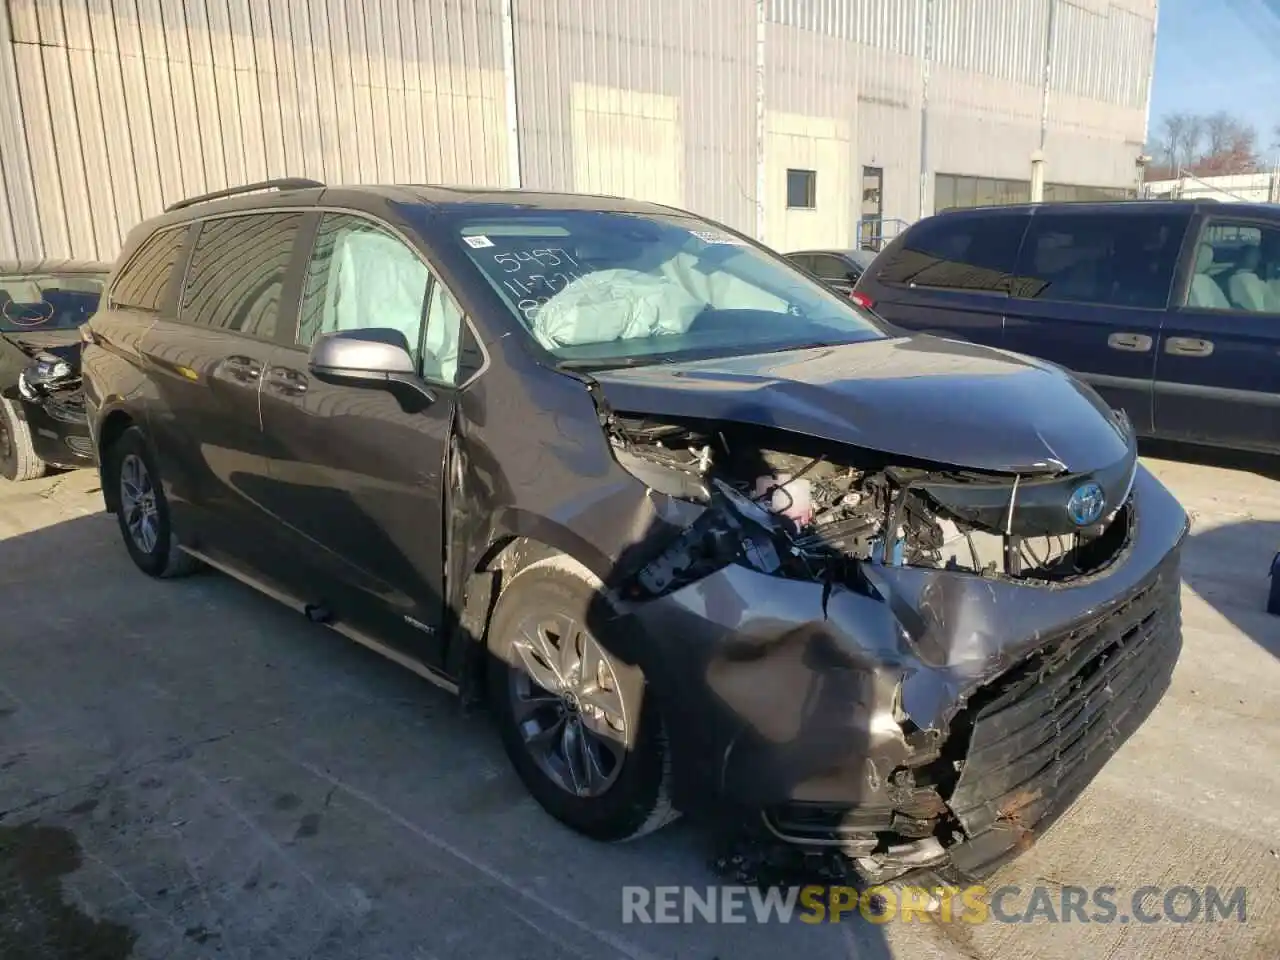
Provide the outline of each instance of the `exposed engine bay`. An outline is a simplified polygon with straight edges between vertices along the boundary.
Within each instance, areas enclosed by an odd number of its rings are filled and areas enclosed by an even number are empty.
[[[1045,470],[1030,474],[989,474],[923,463],[891,462],[886,456],[780,430],[733,424],[682,422],[619,413],[609,418],[611,444],[619,461],[656,490],[707,503],[709,510],[638,574],[639,594],[658,597],[739,558],[764,573],[834,583],[854,583],[861,562],[924,567],[1046,583],[1073,581],[1100,572],[1122,551],[1130,536],[1131,512],[1127,506],[1137,460],[1116,467],[1128,474],[1103,479],[1111,490],[1097,519],[1085,526],[1074,521],[1064,506],[1083,478]]]

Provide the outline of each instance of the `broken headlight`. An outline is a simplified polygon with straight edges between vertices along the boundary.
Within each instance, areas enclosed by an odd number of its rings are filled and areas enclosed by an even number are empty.
[[[66,359],[47,353],[41,353],[19,374],[18,388],[23,397],[28,400],[38,400],[49,391],[66,385],[76,377],[71,365]]]
[[[774,540],[773,519],[770,512],[716,479],[712,484],[710,505],[693,523],[658,555],[641,568],[635,579],[638,593],[651,598],[663,595],[707,576],[731,563],[739,562],[765,573],[773,573],[779,569],[781,562]]]

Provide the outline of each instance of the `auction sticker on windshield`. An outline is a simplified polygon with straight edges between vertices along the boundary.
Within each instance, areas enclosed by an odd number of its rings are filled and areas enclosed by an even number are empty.
[[[690,233],[699,239],[708,244],[745,245],[745,241],[733,236],[726,234],[695,230]]]

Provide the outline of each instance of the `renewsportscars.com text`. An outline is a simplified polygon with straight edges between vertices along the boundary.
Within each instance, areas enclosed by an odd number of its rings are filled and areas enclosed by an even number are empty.
[[[1126,893],[1113,886],[1056,886],[872,887],[862,890],[847,886],[811,886],[763,889],[743,886],[684,887],[680,886],[627,886],[622,889],[623,923],[800,923],[821,924],[861,918],[867,922],[1018,923],[1188,923],[1247,922],[1247,890],[1243,887],[1230,888],[1145,885]]]

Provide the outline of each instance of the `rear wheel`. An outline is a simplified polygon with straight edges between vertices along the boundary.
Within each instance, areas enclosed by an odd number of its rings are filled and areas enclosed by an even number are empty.
[[[37,456],[33,448],[29,427],[26,421],[19,416],[15,402],[5,398],[0,398],[0,476],[11,481],[24,481],[36,479],[45,475],[48,469],[46,463]]]
[[[502,592],[490,626],[492,656],[489,691],[506,751],[520,778],[545,810],[568,826],[600,841],[628,840],[660,828],[677,816],[670,802],[670,759],[662,723],[653,702],[641,703],[645,686],[637,668],[616,661],[593,632],[590,613],[601,597],[591,575],[563,556],[534,564],[517,574]]]
[[[108,449],[105,460],[104,482],[114,484],[118,499],[117,518],[126,547],[135,564],[150,577],[168,578],[188,575],[202,568],[199,561],[182,551],[171,525],[169,508],[152,455],[140,428],[130,427]]]

